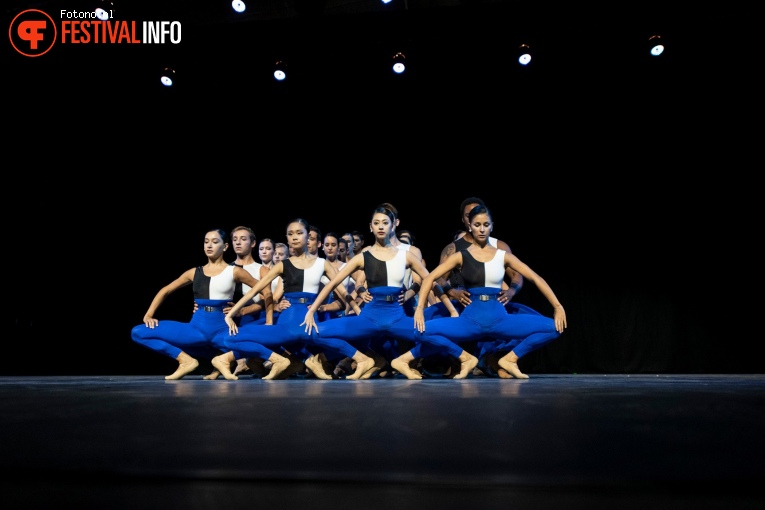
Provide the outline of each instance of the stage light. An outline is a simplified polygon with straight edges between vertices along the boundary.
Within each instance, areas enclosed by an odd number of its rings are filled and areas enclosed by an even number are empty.
[[[517,54],[517,60],[520,65],[525,66],[530,65],[532,58],[531,50],[529,45],[524,43],[519,46]]]
[[[651,56],[657,57],[663,54],[665,49],[664,42],[660,35],[654,35],[648,38],[648,48]]]
[[[171,88],[175,85],[176,81],[176,75],[175,70],[169,67],[165,67],[162,71],[160,75],[160,80],[163,86],[167,88]]]
[[[393,55],[393,63],[392,68],[393,72],[399,75],[403,74],[406,70],[406,57],[402,52],[398,52]]]
[[[281,82],[285,81],[288,75],[287,73],[288,67],[286,63],[282,60],[277,60],[274,65],[273,74],[275,80]]]
[[[246,9],[246,5],[244,1],[240,0],[232,0],[231,4],[234,11],[238,13],[243,13]]]
[[[114,17],[114,3],[109,0],[101,0],[97,2],[95,9],[95,15],[99,20],[103,21],[107,21]]]

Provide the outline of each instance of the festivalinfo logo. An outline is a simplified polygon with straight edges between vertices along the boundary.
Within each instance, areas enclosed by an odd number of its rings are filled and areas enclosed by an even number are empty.
[[[60,10],[52,16],[41,10],[29,9],[21,12],[11,21],[9,32],[10,43],[17,52],[27,57],[38,57],[46,54],[58,43],[65,45],[113,45],[146,44],[179,44],[181,40],[181,21],[139,21],[114,19],[113,10],[97,9],[93,11]]]

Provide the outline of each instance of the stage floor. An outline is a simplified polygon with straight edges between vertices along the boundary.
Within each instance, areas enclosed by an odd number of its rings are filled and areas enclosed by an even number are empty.
[[[458,381],[446,379],[377,379],[362,381],[299,379],[267,381],[245,377],[237,381],[204,381],[196,374],[179,381],[165,381],[163,376],[0,377],[0,458],[3,508],[142,509],[249,507],[281,509],[301,505],[310,510],[357,508],[368,510],[472,507],[522,509],[584,508],[592,509],[764,509],[765,500],[765,375],[534,375],[528,380],[507,380],[479,377]]]

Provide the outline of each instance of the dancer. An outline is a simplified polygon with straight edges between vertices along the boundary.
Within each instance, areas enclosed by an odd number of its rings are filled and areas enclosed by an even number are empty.
[[[319,291],[322,276],[326,275],[332,280],[338,272],[331,263],[308,252],[308,237],[309,225],[304,219],[298,218],[288,224],[286,233],[291,256],[275,264],[263,278],[234,305],[225,318],[230,333],[225,338],[225,345],[231,350],[213,359],[213,365],[220,370],[226,379],[238,379],[228,369],[234,360],[244,357],[258,357],[270,360],[273,355],[277,357],[268,376],[263,379],[273,379],[290,366],[290,360],[275,353],[273,349],[286,349],[293,353],[301,351],[307,343],[312,343],[312,337],[300,326],[309,304],[314,302]],[[271,283],[276,276],[281,276],[285,299],[289,300],[290,306],[280,313],[276,325],[253,325],[239,329],[234,319],[239,310],[256,294]],[[335,349],[357,361],[357,371],[347,379],[357,379],[374,366],[374,360],[360,352],[345,341],[322,342],[323,347]],[[303,362],[317,377],[331,379],[325,372],[317,358],[311,357]],[[344,288],[338,288],[340,294],[346,299]]]
[[[229,245],[226,239],[226,232],[220,228],[206,232],[204,239],[204,250],[208,260],[206,265],[189,269],[176,279],[157,292],[143,319],[143,323],[132,328],[131,337],[138,344],[177,360],[179,365],[175,372],[164,378],[168,380],[177,380],[194,371],[200,365],[196,358],[201,356],[212,358],[222,350],[226,350],[222,339],[228,330],[223,310],[233,299],[237,283],[253,286],[258,282],[248,271],[239,266],[231,265],[224,260],[223,256]],[[157,310],[169,295],[189,284],[193,285],[194,297],[199,309],[193,314],[190,322],[166,320],[159,321],[156,317]],[[204,379],[215,379],[219,375],[216,370]],[[232,317],[239,317],[242,305]],[[271,299],[271,293],[267,291],[267,300]]]
[[[377,337],[385,337],[395,340],[414,340],[414,320],[406,314],[399,302],[407,268],[412,268],[422,279],[429,273],[416,255],[409,251],[401,250],[391,243],[391,233],[395,227],[396,216],[389,208],[379,207],[373,211],[370,228],[375,238],[374,244],[353,257],[331,280],[318,295],[306,312],[304,322],[305,332],[310,333],[315,344],[328,345],[340,340],[350,343],[361,351],[367,351],[371,340]],[[347,316],[316,324],[316,312],[323,301],[334,288],[343,288],[342,281],[357,270],[363,270],[366,278],[367,292],[374,298],[364,306],[362,314]],[[478,359],[466,352],[457,354],[466,367],[465,375],[477,364]],[[394,368],[411,378],[418,378],[416,373],[407,365]],[[456,316],[456,311],[446,295],[437,287],[435,291]],[[371,371],[362,374],[361,378],[367,378],[382,367],[375,366]],[[378,362],[385,360],[379,353],[375,353]],[[432,278],[427,292],[436,284]],[[354,375],[359,372],[358,367]]]
[[[470,247],[451,255],[424,279],[414,318],[415,325],[420,334],[421,343],[397,359],[399,366],[429,351],[446,351],[455,356],[458,352],[452,345],[488,337],[504,343],[503,347],[509,347],[510,351],[498,361],[500,367],[515,378],[525,379],[529,376],[521,372],[517,363],[520,358],[558,338],[567,326],[565,310],[546,281],[516,256],[489,244],[489,236],[493,226],[493,220],[487,206],[478,205],[469,212],[469,232],[474,240]],[[440,277],[455,269],[460,269],[471,300],[459,317],[425,320],[424,309],[428,286]],[[532,282],[548,300],[554,309],[554,319],[535,314],[508,314],[499,299],[503,278],[512,271],[518,272],[527,280]]]
[[[469,214],[472,209],[479,205],[486,205],[480,197],[467,197],[461,202],[459,210],[461,221],[464,229],[454,233],[452,241],[442,249],[439,263],[443,262],[452,254],[467,248],[475,241],[470,233]],[[500,353],[494,349],[498,343],[491,339],[482,339],[471,343],[474,345],[462,345],[479,357],[479,364],[476,370],[490,376],[496,376],[502,378],[514,378],[503,369],[496,366],[496,358]],[[511,270],[506,278],[502,283],[502,288],[498,300],[504,305],[507,312],[512,314],[521,313],[528,313],[540,315],[537,311],[525,305],[511,301],[523,285],[523,277],[520,273]],[[465,307],[471,303],[470,293],[466,290],[460,270],[456,268],[439,278],[438,282],[449,296],[460,314]],[[436,302],[435,306],[427,307],[424,312],[426,320],[449,316],[440,304]],[[507,243],[490,235],[488,243],[496,248],[512,253],[511,249]],[[430,356],[436,360],[442,356]],[[505,283],[509,278],[510,284]]]

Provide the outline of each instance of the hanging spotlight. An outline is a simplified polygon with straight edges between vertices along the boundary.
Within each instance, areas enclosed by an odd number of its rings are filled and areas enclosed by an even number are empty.
[[[172,88],[176,81],[176,76],[175,70],[169,67],[165,67],[160,75],[160,80],[163,86],[167,88]]]
[[[406,57],[402,52],[398,52],[393,55],[393,63],[392,68],[393,72],[399,75],[403,74],[406,70]]]
[[[654,35],[648,38],[648,45],[651,56],[657,57],[663,54],[665,48],[664,43],[660,35]]]
[[[108,0],[100,0],[95,8],[95,15],[99,20],[103,21],[107,21],[114,17],[114,5],[112,1]]]
[[[529,45],[524,43],[519,46],[517,54],[517,60],[519,64],[523,66],[527,66],[531,62],[532,58],[530,47]]]
[[[276,81],[282,82],[282,81],[286,80],[287,76],[287,64],[282,60],[278,60],[274,65],[273,75]]]
[[[242,0],[232,0],[231,4],[234,11],[238,13],[243,13],[246,9],[246,5],[244,1]]]

